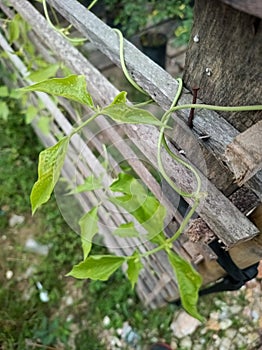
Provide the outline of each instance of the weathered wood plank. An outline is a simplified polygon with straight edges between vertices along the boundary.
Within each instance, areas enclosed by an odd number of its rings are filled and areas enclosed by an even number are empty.
[[[217,188],[200,173],[199,174],[203,185],[203,189],[207,194],[205,198],[201,201],[200,207],[196,210],[199,214],[208,224],[220,239],[224,242],[226,246],[231,246],[240,241],[244,238],[244,230],[246,233],[246,239],[250,238],[258,232],[255,227],[255,231],[244,224],[246,217],[224,196],[219,192]],[[129,135],[141,150],[148,155],[151,162],[157,167],[156,150],[157,152],[157,139],[154,129],[149,127],[139,128],[136,126],[130,126],[128,133]],[[163,151],[163,158],[165,167],[175,180],[176,185],[180,187],[184,191],[192,193],[195,189],[195,182],[191,172],[186,168],[175,162],[167,155],[166,156]],[[179,156],[180,155],[177,150],[170,145],[171,150]],[[191,199],[185,198],[186,201],[192,206],[193,203]],[[236,223],[240,224],[239,228],[236,230]],[[132,129],[134,130],[132,134]]]
[[[230,7],[217,0],[210,1],[202,0],[195,0],[194,11],[194,22],[186,56],[186,60],[185,69],[183,77],[186,87],[191,90],[195,87],[199,88],[198,95],[205,103],[219,105],[257,105],[261,104],[261,92],[262,76],[261,72],[262,38],[262,23],[259,19]],[[224,112],[219,113],[237,129],[242,132],[255,123],[262,119],[262,111],[250,111],[248,112],[234,112],[232,113]],[[259,2],[252,1],[252,6]]]
[[[235,176],[236,181],[240,185],[242,185],[255,174],[262,169],[262,121],[260,121],[254,125],[241,134],[234,138],[233,142],[228,145],[225,152],[225,157],[229,166],[232,170]]]
[[[220,0],[223,2],[226,4],[227,4],[238,10],[252,15],[258,17],[262,18],[262,2],[259,0]]]

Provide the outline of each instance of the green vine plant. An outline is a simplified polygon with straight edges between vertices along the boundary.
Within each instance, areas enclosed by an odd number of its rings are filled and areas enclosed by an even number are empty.
[[[173,102],[168,111],[165,112],[160,120],[148,111],[128,103],[125,91],[120,92],[108,106],[103,107],[96,106],[91,95],[87,90],[86,76],[80,75],[70,75],[64,78],[57,78],[47,79],[32,85],[19,89],[25,92],[34,91],[40,91],[56,96],[60,96],[80,103],[89,107],[93,111],[93,115],[73,129],[69,135],[63,137],[54,145],[42,151],[39,156],[38,171],[38,178],[34,185],[30,196],[33,215],[41,205],[48,201],[60,176],[71,137],[78,133],[98,116],[102,115],[120,124],[124,123],[153,125],[159,129],[157,157],[159,172],[174,190],[181,196],[191,198],[194,203],[178,229],[169,239],[164,235],[164,222],[166,215],[166,209],[136,178],[125,172],[120,173],[110,184],[109,189],[112,194],[108,199],[115,205],[126,210],[135,220],[122,224],[112,233],[120,237],[131,237],[142,238],[133,223],[138,222],[146,232],[145,238],[153,243],[153,249],[141,253],[135,248],[131,256],[99,255],[92,255],[91,251],[93,239],[98,233],[99,210],[103,203],[99,203],[81,217],[79,222],[83,252],[83,260],[78,264],[66,275],[81,279],[89,279],[106,281],[118,269],[125,263],[127,267],[126,274],[133,288],[137,282],[145,259],[159,251],[164,250],[176,277],[182,305],[189,314],[203,322],[203,318],[197,309],[199,290],[202,284],[202,278],[189,262],[180,257],[173,249],[173,243],[181,235],[198,206],[201,199],[204,195],[201,191],[201,181],[197,171],[193,166],[173,153],[169,148],[165,137],[165,133],[171,114],[178,110],[194,108],[208,109],[218,111],[239,111],[262,110],[262,106],[244,106],[230,107],[196,104],[177,105],[182,89],[183,84],[182,80],[178,79],[179,86]],[[165,170],[162,160],[162,155],[165,150],[173,159],[191,171],[196,181],[196,187],[193,193],[186,193],[177,187]],[[92,191],[103,187],[100,179],[90,175],[82,185],[76,187],[70,194],[86,191]],[[138,89],[142,90],[129,75],[125,65],[123,51],[123,38],[121,32],[117,30],[120,41],[120,57],[123,70],[128,80]]]

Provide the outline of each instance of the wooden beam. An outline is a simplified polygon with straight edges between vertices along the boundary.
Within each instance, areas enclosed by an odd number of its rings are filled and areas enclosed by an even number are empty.
[[[232,170],[235,176],[236,181],[240,186],[242,185],[253,176],[260,170],[262,169],[262,121],[260,121],[254,125],[241,134],[234,138],[233,142],[228,145],[225,152],[225,157],[228,165]]]

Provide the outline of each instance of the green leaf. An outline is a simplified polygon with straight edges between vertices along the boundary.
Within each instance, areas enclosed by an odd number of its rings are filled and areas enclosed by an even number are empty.
[[[15,99],[21,99],[22,93],[20,90],[21,89],[11,89],[11,91],[9,97]]]
[[[85,76],[71,75],[65,78],[54,78],[43,81],[21,89],[21,91],[40,91],[45,92],[52,95],[61,96],[81,103],[86,104],[92,108],[94,106],[93,101],[91,95],[87,92],[86,87],[86,80]]]
[[[40,206],[48,201],[50,197],[55,185],[58,180],[64,161],[69,141],[69,137],[63,137],[57,144],[53,146],[48,148],[40,153],[39,157],[38,170],[38,180],[34,185],[32,189],[30,197],[32,208],[33,215]]]
[[[102,109],[101,114],[105,115],[109,117],[113,120],[119,123],[141,124],[145,124],[159,126],[166,126],[162,122],[157,119],[153,114],[146,110],[127,105],[126,103],[118,102],[119,96],[118,94],[117,98],[117,102],[113,101],[113,103],[106,107]],[[168,126],[165,127],[169,128]],[[121,101],[121,97],[120,100]]]
[[[85,179],[84,183],[78,186],[67,194],[69,195],[83,192],[90,191],[91,191],[103,188],[102,180],[101,178],[97,178],[92,174]]]
[[[37,124],[42,133],[45,135],[49,134],[50,130],[50,117],[46,116],[42,116],[38,119]]]
[[[126,100],[127,92],[123,91],[121,92],[116,96],[111,104],[111,105],[115,105],[123,103],[126,103]]]
[[[20,34],[19,25],[19,19],[20,17],[17,13],[10,22],[8,27],[9,35],[9,40],[10,44],[11,44],[17,40],[18,40]]]
[[[133,289],[138,280],[139,274],[142,268],[143,268],[143,264],[142,264],[138,253],[136,252],[135,252],[130,260],[129,258],[127,262],[128,267],[127,272],[128,279],[129,279],[132,285],[132,287]]]
[[[119,225],[119,226],[113,233],[113,234],[123,238],[132,237],[140,237],[140,236],[137,230],[135,229],[134,224],[133,222],[129,222],[124,224]]]
[[[5,97],[9,96],[9,91],[7,87],[8,86],[3,85],[5,86],[0,86],[0,97]]]
[[[191,264],[183,259],[178,255],[170,251],[168,253],[168,258],[171,265],[177,278],[178,286],[180,294],[181,301],[184,308],[189,314],[203,322],[204,318],[197,312],[197,303],[199,295],[199,290],[202,284],[202,279],[198,272],[193,268]]]
[[[82,262],[74,266],[72,270],[66,276],[72,276],[79,279],[85,279],[89,278],[95,280],[99,280],[106,281],[123,263],[127,259],[124,257],[120,257],[109,255],[100,255],[96,256],[92,256],[88,257]]]
[[[147,239],[151,240],[155,236],[162,232],[164,227],[164,221],[166,214],[166,209],[160,203],[151,193],[146,191],[145,187],[136,179],[130,175],[121,173],[116,181],[114,181],[110,187],[111,190],[115,192],[121,192],[125,194],[123,196],[113,197],[109,197],[110,201],[117,205],[119,205],[136,218],[136,219],[144,228],[148,233]]]
[[[89,254],[90,251],[92,246],[92,240],[95,235],[98,231],[98,224],[97,226],[98,220],[98,214],[97,216],[98,207],[94,207],[88,212],[80,219],[79,223],[81,230],[81,238],[83,251],[84,255],[84,259],[86,259]]]
[[[26,124],[30,124],[32,121],[36,116],[38,112],[38,109],[32,105],[30,105],[27,109],[25,113],[25,120]]]
[[[149,240],[151,241],[151,242],[155,244],[160,245],[164,244],[166,240],[166,237],[164,233],[162,232],[161,232]]]
[[[7,103],[4,101],[0,101],[0,119],[2,119],[6,121],[7,121],[9,113],[9,109]]]
[[[117,178],[110,186],[111,191],[116,192],[121,192],[125,194],[131,194],[129,195],[138,194],[144,195],[148,193],[147,192],[144,186],[136,179],[131,175],[126,173],[120,173]]]
[[[44,81],[42,80],[48,79],[56,75],[57,72],[60,66],[59,64],[52,64],[54,65],[49,65],[49,66],[31,73],[27,76],[27,79],[29,79],[35,82]]]

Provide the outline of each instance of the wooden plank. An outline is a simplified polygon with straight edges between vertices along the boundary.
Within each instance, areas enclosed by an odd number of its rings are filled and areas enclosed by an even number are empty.
[[[262,2],[259,0],[220,0],[226,4],[231,6],[236,9],[260,18],[262,18]]]
[[[262,169],[262,121],[260,121],[254,125],[241,134],[234,138],[233,142],[228,145],[225,152],[225,157],[227,162],[229,166],[232,170],[235,176],[236,182],[240,185],[242,185],[260,170]]]
[[[201,201],[200,207],[196,210],[203,219],[204,219],[219,238],[229,247],[240,241],[248,239],[258,232],[254,225],[253,230],[246,222],[246,217],[224,196],[219,192],[217,188],[200,173],[199,174],[203,185],[202,188],[207,194],[205,198]],[[150,127],[139,128],[136,126],[130,126],[128,129],[129,136],[132,137],[137,146],[147,155],[152,163],[157,167],[156,150],[157,152],[157,136],[154,129]],[[195,182],[191,172],[186,168],[175,162],[167,155],[163,154],[164,164],[169,174],[172,174],[176,184],[184,191],[192,193],[195,189]],[[170,145],[169,145],[173,152],[179,156],[181,154]],[[193,202],[189,197],[184,199],[192,206]],[[237,229],[238,223],[240,225]],[[134,130],[132,134],[131,130]]]
[[[261,105],[261,85],[262,81],[261,68],[261,55],[262,27],[259,19],[225,5],[220,1],[195,0],[194,9],[194,21],[192,29],[192,33],[187,50],[185,69],[183,77],[186,87],[190,89],[198,87],[198,97],[208,104],[232,106],[237,105]],[[237,112],[221,112],[220,115],[241,132],[245,130],[257,122],[262,119],[262,110],[257,111]],[[194,41],[196,35],[198,40]]]

